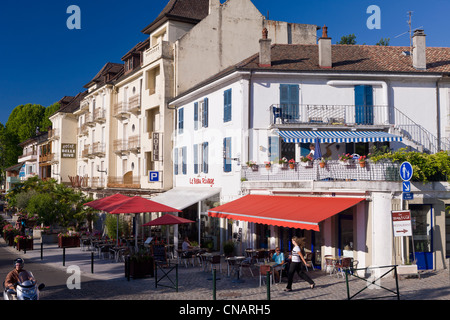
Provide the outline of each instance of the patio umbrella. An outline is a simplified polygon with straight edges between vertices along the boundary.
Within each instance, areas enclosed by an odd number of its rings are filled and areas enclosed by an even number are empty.
[[[320,147],[320,143],[318,138],[316,138],[315,141],[315,146],[314,159],[318,159],[322,158],[321,148]]]
[[[110,196],[95,200],[84,204],[86,206],[88,206],[93,208],[97,210],[107,211],[110,207],[115,205],[123,201],[130,199],[130,197],[120,194],[115,194]],[[119,225],[119,216],[117,216],[117,226],[116,230],[117,232],[116,243],[118,246]]]
[[[112,214],[116,214],[127,213],[135,214],[147,212],[182,212],[182,211],[159,203],[154,201],[143,198],[139,196],[135,196],[123,201],[121,201],[116,204],[109,207],[107,211]],[[135,228],[135,245],[137,249],[137,228]]]
[[[180,217],[175,216],[170,214],[166,214],[162,216],[143,225],[144,226],[148,226],[167,225],[171,225],[189,223],[194,223],[195,221],[190,220]]]

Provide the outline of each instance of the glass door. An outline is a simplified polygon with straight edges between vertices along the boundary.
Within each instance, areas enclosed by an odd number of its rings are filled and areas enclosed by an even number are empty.
[[[415,259],[419,270],[433,269],[433,254],[432,231],[432,217],[433,207],[430,205],[410,205],[412,224],[413,235],[409,241],[410,252],[409,253],[411,262]],[[413,238],[414,244],[412,244],[412,238]],[[415,252],[411,252],[413,248]]]

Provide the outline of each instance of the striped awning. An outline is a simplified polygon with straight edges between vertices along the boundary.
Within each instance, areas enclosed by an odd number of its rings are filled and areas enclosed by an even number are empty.
[[[399,142],[403,139],[399,136],[380,131],[279,131],[278,134],[283,138],[284,142],[291,143],[314,143],[316,138],[321,143],[339,143],[372,142],[392,142],[396,141]]]

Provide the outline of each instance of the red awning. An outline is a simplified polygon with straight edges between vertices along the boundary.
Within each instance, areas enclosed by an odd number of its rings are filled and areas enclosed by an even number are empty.
[[[260,195],[246,195],[244,197],[209,210],[209,216],[214,217],[224,218],[271,225],[305,229],[319,231],[319,222],[323,221],[328,218],[346,209],[351,207],[366,199],[363,198],[316,197],[279,196]]]

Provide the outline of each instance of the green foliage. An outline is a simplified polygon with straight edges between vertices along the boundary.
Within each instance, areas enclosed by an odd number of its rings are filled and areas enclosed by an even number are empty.
[[[377,154],[370,157],[372,161],[376,162],[384,160],[401,163],[407,161],[411,163],[414,173],[413,171],[412,181],[420,181],[424,183],[432,181],[443,181],[450,180],[450,156],[444,151],[434,154],[430,154],[415,152],[408,152],[405,147],[395,152],[389,152],[381,154]]]
[[[45,110],[46,108],[40,105],[34,104],[18,105],[11,113],[6,124],[6,126],[10,132],[15,132],[18,136],[20,143],[30,138],[35,136],[36,132],[36,128],[41,126],[42,119],[44,118]]]
[[[52,115],[57,111],[59,110],[60,106],[60,104],[59,103],[55,103],[45,108],[44,115],[42,119],[41,120],[40,129],[41,127],[40,131],[47,131],[47,128],[51,126],[52,124],[49,118]]]
[[[389,46],[390,40],[390,38],[382,38],[379,40],[380,41],[375,44],[378,46]]]
[[[357,43],[355,34],[348,34],[350,35],[342,36],[341,39],[337,44],[341,44],[354,45]]]
[[[118,215],[108,214],[107,213],[105,221],[105,225],[107,230],[108,237],[116,239],[117,235],[117,223]],[[127,235],[129,234],[128,225],[119,217],[119,236],[123,235]]]

